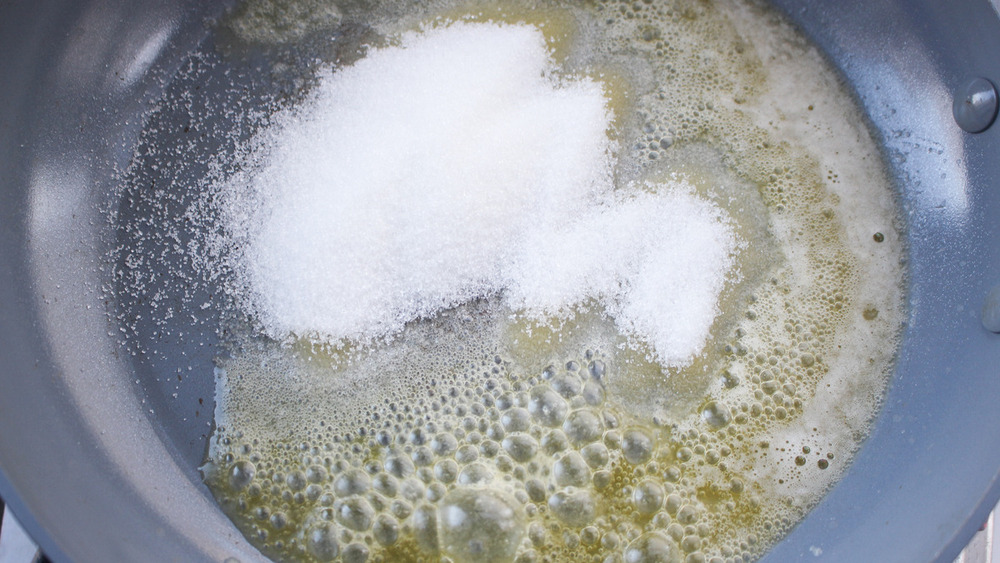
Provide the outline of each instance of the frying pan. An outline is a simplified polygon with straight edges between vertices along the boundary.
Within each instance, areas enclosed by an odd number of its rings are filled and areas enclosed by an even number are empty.
[[[161,338],[156,362],[135,356],[122,343],[123,324],[108,312],[116,307],[108,250],[123,240],[106,218],[108,210],[123,210],[121,181],[155,103],[171,88],[188,87],[173,80],[188,55],[206,41],[210,24],[226,7],[193,1],[119,0],[11,1],[0,4],[0,305],[0,495],[54,561],[254,561],[263,559],[217,508],[198,473],[212,419],[212,317]],[[776,0],[774,4],[818,44],[843,75],[869,118],[894,179],[908,243],[908,315],[901,352],[884,405],[870,435],[843,478],[801,524],[765,556],[763,561],[951,561],[982,523],[1000,495],[1000,336],[986,329],[982,318],[999,315],[996,293],[991,310],[987,297],[1000,282],[1000,125],[972,135],[956,125],[952,103],[977,76],[1000,81],[1000,17],[987,0],[948,3],[931,0]],[[240,87],[255,83],[251,72],[229,78]],[[136,319],[128,330],[150,330]],[[209,134],[200,151],[213,149]]]

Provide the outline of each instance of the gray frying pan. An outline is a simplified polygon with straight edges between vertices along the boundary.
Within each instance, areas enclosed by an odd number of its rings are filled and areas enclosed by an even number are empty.
[[[190,1],[110,0],[9,1],[0,5],[0,494],[53,561],[253,561],[262,559],[216,506],[198,474],[212,418],[212,317],[159,333],[156,358],[136,358],[122,342],[123,327],[106,312],[119,306],[106,262],[110,247],[130,242],[107,221],[106,210],[143,214],[143,209],[122,204],[118,180],[134,152],[153,103],[172,89],[200,87],[176,77],[189,53],[198,49],[223,6]],[[775,4],[820,45],[851,85],[871,121],[896,181],[908,238],[909,314],[902,350],[885,405],[870,436],[843,479],[814,511],[765,557],[764,561],[951,561],[984,520],[1000,493],[1000,333],[1000,290],[1000,250],[1000,125],[972,134],[959,127],[952,113],[957,94],[968,130],[988,126],[991,102],[978,76],[1000,82],[1000,18],[990,2],[777,0]],[[210,90],[220,77],[187,72],[205,80],[207,122],[226,126],[221,108],[255,84],[252,65],[227,77],[228,87]],[[208,131],[192,149],[208,154],[223,142]],[[133,318],[127,330],[153,338],[152,328]],[[162,111],[163,126],[184,127]],[[194,163],[184,173],[200,172]]]

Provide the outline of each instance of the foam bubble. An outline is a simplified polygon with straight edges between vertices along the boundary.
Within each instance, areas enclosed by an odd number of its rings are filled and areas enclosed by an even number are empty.
[[[399,332],[406,323],[476,298],[503,295],[513,308],[539,319],[569,315],[576,306],[596,301],[615,318],[620,329],[645,341],[659,361],[672,366],[687,363],[705,343],[737,244],[726,214],[675,177],[664,184],[633,185],[615,192],[612,176],[615,146],[608,133],[612,116],[600,84],[592,79],[560,76],[539,29],[525,25],[459,23],[402,35],[397,46],[375,50],[352,66],[327,75],[304,108],[281,115],[255,155],[261,167],[248,183],[259,197],[245,213],[229,212],[228,217],[248,217],[249,242],[244,272],[252,305],[270,335],[281,340],[293,335],[365,341]],[[234,205],[248,205],[245,199],[233,198]]]

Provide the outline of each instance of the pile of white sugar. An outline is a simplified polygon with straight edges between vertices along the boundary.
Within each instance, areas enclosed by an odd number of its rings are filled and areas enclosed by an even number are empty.
[[[623,332],[646,343],[664,365],[685,365],[705,344],[738,243],[724,211],[697,195],[679,178],[663,184],[613,187],[614,144],[609,136],[611,113],[600,84],[591,79],[560,77],[540,32],[529,25],[458,23],[403,35],[396,46],[373,50],[352,66],[329,72],[305,104],[276,118],[252,154],[255,172],[226,186],[227,191],[257,195],[230,197],[226,214],[243,243],[237,275],[248,304],[271,337],[307,336],[332,341],[369,341],[397,333],[406,323],[476,298],[503,299],[514,310],[539,319],[565,317],[581,306],[597,306],[612,317]]]

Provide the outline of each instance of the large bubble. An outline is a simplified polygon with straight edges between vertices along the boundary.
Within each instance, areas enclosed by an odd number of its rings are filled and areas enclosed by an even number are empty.
[[[461,563],[499,563],[512,561],[525,530],[525,522],[518,502],[498,491],[487,489],[476,489],[460,488],[449,493],[442,501],[438,510],[438,526],[442,551]]]

